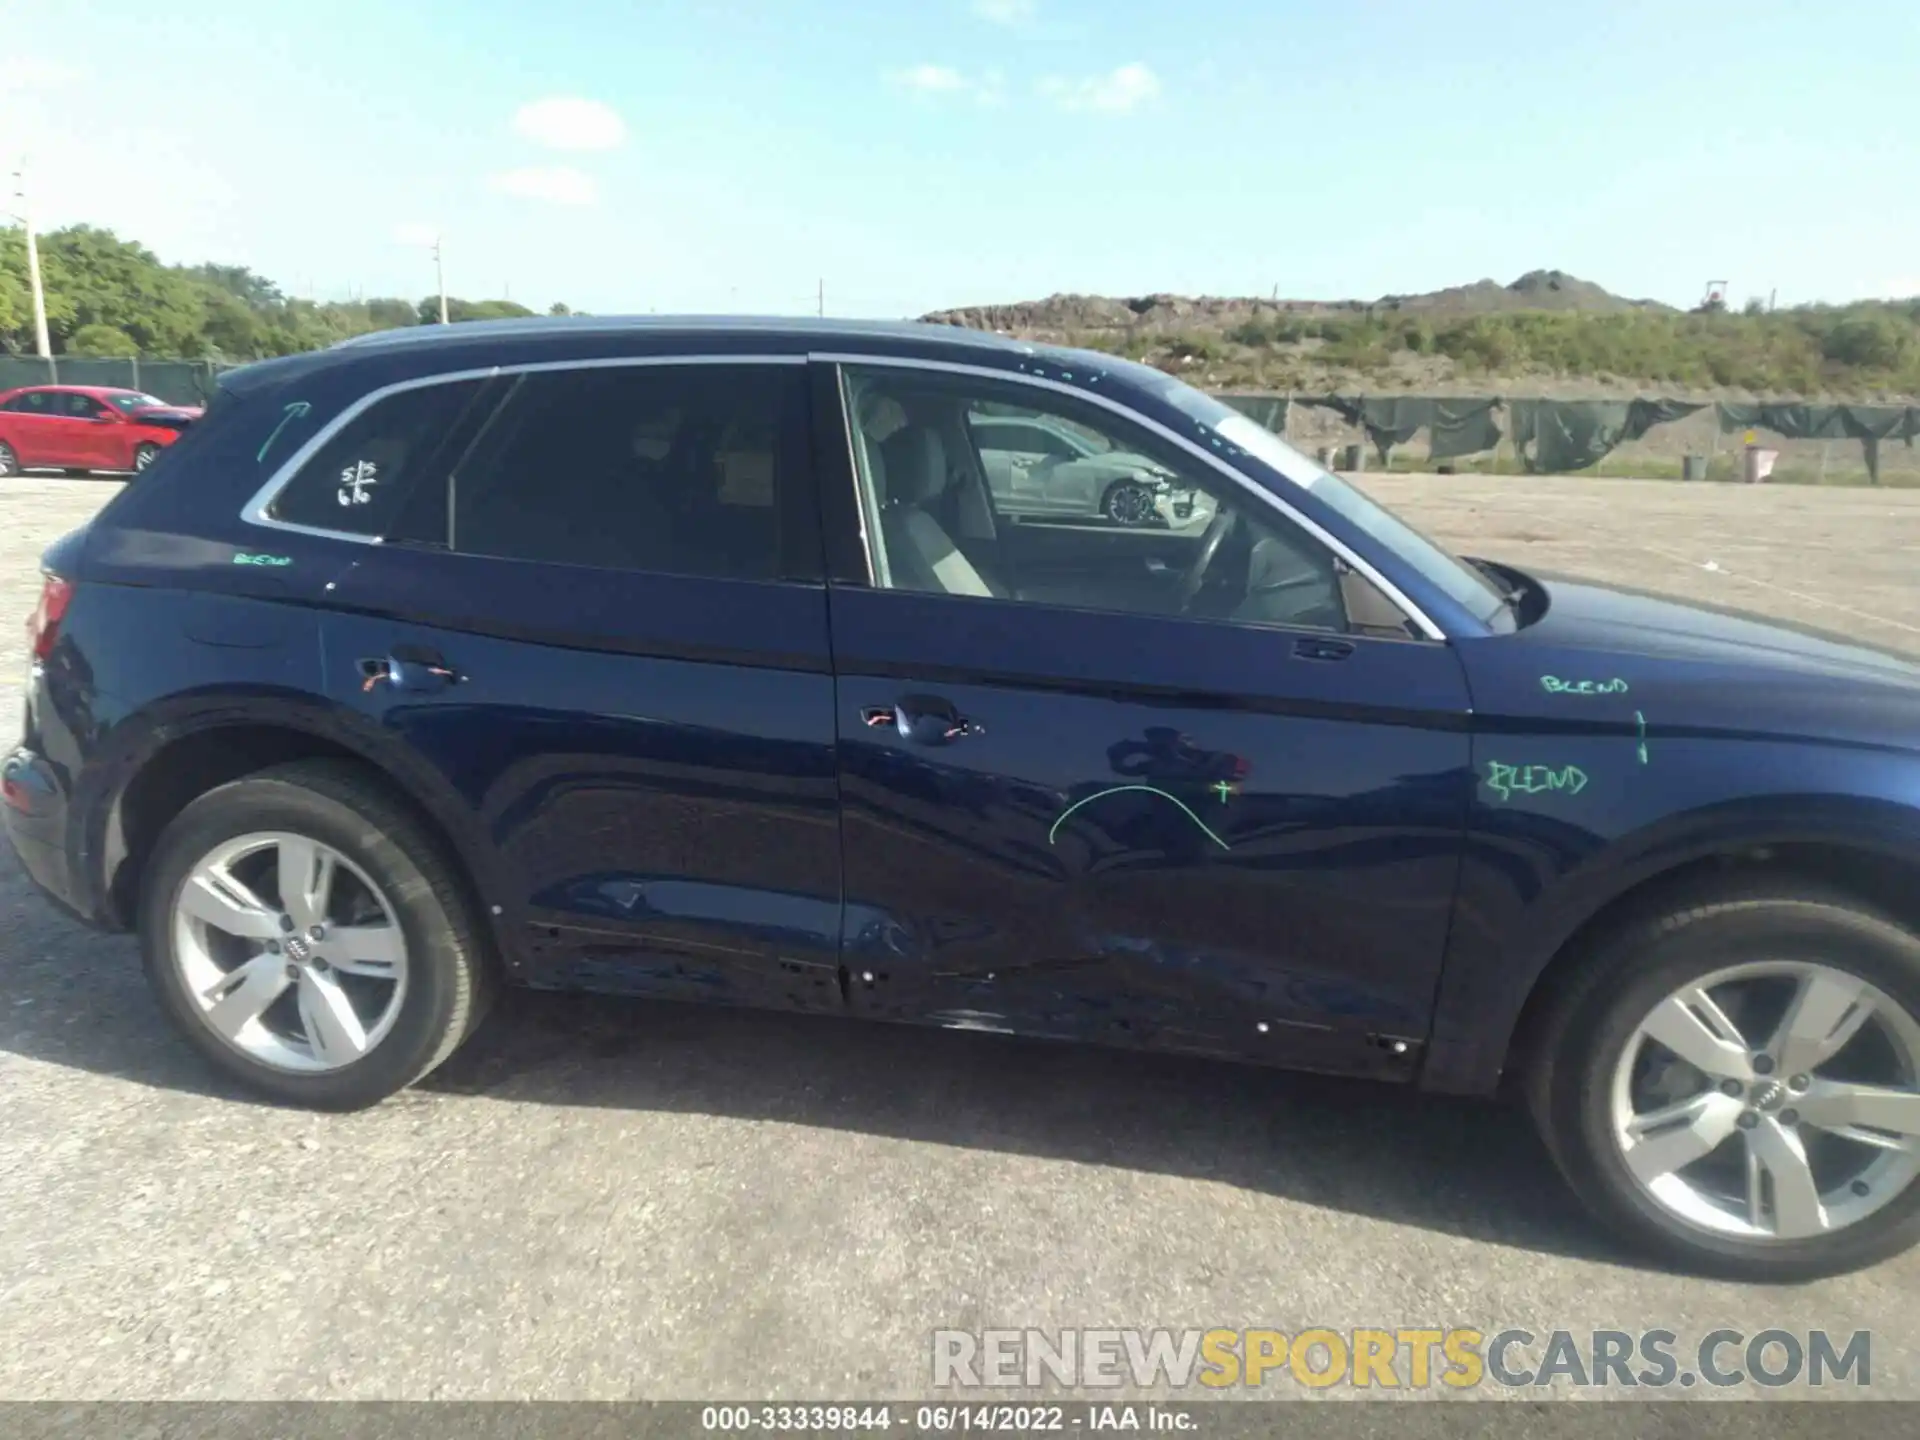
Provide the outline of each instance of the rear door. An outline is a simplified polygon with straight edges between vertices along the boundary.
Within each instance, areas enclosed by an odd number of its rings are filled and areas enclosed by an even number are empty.
[[[60,458],[62,433],[57,412],[64,393],[47,389],[30,389],[17,394],[7,402],[4,433],[16,453],[23,468],[57,466],[69,463]]]
[[[527,979],[682,998],[836,1009],[840,883],[829,648],[810,467],[804,365],[774,361],[693,360],[537,367],[492,381],[470,439],[408,480],[398,516],[372,528],[389,542],[362,547],[335,585],[324,627],[329,693],[401,737],[464,796],[498,866],[492,902],[520,934]],[[294,485],[313,479],[316,512],[341,525],[379,505],[409,409],[433,393],[424,386],[383,399],[317,450]]]
[[[1361,574],[1287,516],[1189,452],[1083,399],[1011,380],[876,362],[844,369],[857,502],[834,531],[836,577],[830,599],[836,653],[849,964],[853,1004],[878,1015],[1239,1056],[1323,1068],[1407,1074],[1418,1055],[1444,948],[1471,789],[1467,688],[1451,648],[1415,635]],[[1194,512],[1134,523],[997,510],[991,536],[966,522],[965,488],[984,480],[975,422],[1020,408],[1091,435],[1112,454],[1145,456],[1196,489]],[[849,536],[870,537],[870,583],[842,558]],[[820,386],[824,425],[842,413],[831,386]]]

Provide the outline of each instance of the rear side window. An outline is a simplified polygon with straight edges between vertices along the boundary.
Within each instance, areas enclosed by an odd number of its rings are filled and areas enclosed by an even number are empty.
[[[38,414],[51,413],[50,407],[51,393],[44,391],[28,391],[7,401],[4,408],[10,411]]]
[[[445,465],[445,444],[480,393],[483,380],[423,385],[386,396],[353,418],[310,456],[266,508],[267,519],[358,536],[377,537],[388,534],[409,488]]]
[[[817,523],[805,494],[806,388],[799,366],[704,364],[587,367],[522,375],[451,475],[451,545],[458,552],[492,557],[717,578],[763,580],[817,576]]]

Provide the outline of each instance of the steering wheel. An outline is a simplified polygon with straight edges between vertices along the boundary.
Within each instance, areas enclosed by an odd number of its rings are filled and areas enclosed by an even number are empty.
[[[1234,528],[1238,519],[1237,512],[1222,505],[1216,512],[1203,536],[1196,558],[1181,581],[1179,595],[1179,611],[1184,614],[1189,610],[1203,587],[1206,575],[1228,535]]]

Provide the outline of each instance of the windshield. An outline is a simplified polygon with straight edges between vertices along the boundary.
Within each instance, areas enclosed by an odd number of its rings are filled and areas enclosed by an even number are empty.
[[[125,391],[117,391],[108,394],[105,398],[116,407],[127,412],[148,408],[168,408],[167,403],[153,396],[144,393]]]
[[[1477,569],[1446,551],[1420,531],[1298,451],[1278,435],[1216,399],[1161,372],[1140,365],[1148,373],[1140,379],[1161,398],[1228,443],[1238,447],[1301,486],[1413,566],[1424,577],[1483,622],[1499,614],[1506,604],[1503,593]]]

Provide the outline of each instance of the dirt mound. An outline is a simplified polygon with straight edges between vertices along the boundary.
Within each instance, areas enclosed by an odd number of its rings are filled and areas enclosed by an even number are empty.
[[[1060,293],[1042,300],[950,309],[927,314],[926,321],[1018,334],[1040,340],[1108,332],[1156,333],[1224,331],[1251,319],[1282,315],[1322,316],[1365,313],[1380,309],[1462,314],[1523,310],[1612,312],[1669,308],[1653,302],[1616,296],[1599,285],[1554,269],[1532,270],[1506,286],[1490,279],[1422,294],[1389,295],[1373,302],[1354,300],[1329,302],[1250,297],[1191,297],[1161,293],[1129,298]]]
[[[1490,279],[1424,294],[1384,296],[1379,303],[1382,308],[1461,314],[1489,313],[1520,310],[1579,311],[1610,314],[1630,310],[1666,310],[1671,308],[1649,300],[1635,300],[1615,295],[1603,287],[1558,270],[1532,270],[1506,286]]]

